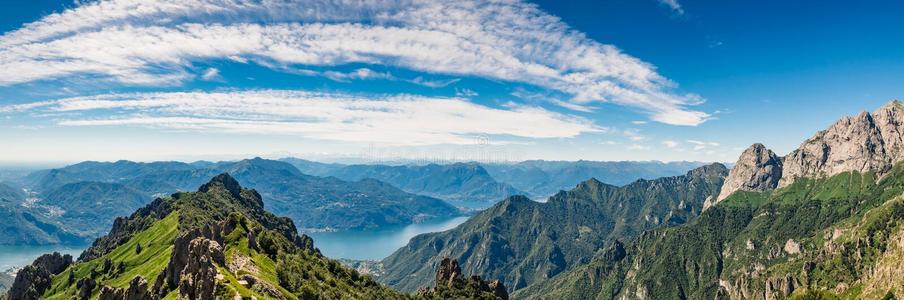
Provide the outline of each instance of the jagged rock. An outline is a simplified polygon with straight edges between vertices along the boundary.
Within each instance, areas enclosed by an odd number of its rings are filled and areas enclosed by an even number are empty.
[[[257,250],[259,249],[257,243],[255,234],[253,230],[250,231],[249,230],[247,236],[249,248],[253,250]]]
[[[437,286],[442,285],[451,286],[455,280],[460,279],[461,275],[461,270],[457,260],[455,260],[445,257],[441,261],[437,269],[437,274],[435,280]]]
[[[457,260],[444,257],[437,268],[435,287],[429,288],[419,288],[416,294],[428,298],[455,298],[478,299],[499,299],[508,300],[509,296],[506,288],[500,280],[494,280],[490,282],[485,281],[479,276],[471,276],[467,280],[463,278],[461,270]]]
[[[114,288],[107,286],[102,287],[97,300],[151,300],[158,299],[149,294],[147,281],[142,276],[136,276],[130,283],[128,288],[124,289],[118,288]]]
[[[180,297],[187,299],[192,299],[211,300],[215,299],[216,281],[217,270],[215,263],[221,265],[225,265],[225,260],[222,247],[215,241],[202,237],[191,240],[187,255],[187,262],[180,274],[179,291]]]
[[[82,278],[77,282],[77,286],[79,299],[89,299],[97,285],[97,282],[92,278]]]
[[[46,289],[50,287],[53,276],[62,272],[72,263],[72,257],[69,255],[62,255],[55,251],[53,254],[45,254],[36,259],[32,264],[25,267],[17,273],[16,277],[6,294],[8,299],[15,300],[23,299],[27,300],[34,299],[38,299]]]
[[[864,112],[854,117],[844,117],[828,129],[818,133],[803,143],[799,149],[794,151],[784,159],[784,174],[779,186],[787,186],[798,177],[829,176],[850,171],[864,172],[875,171],[882,174],[890,170],[893,164],[904,160],[904,104],[896,100],[889,103],[872,113]]]
[[[772,151],[768,149],[762,144],[756,143],[751,146],[742,153],[723,184],[721,191],[716,201],[717,203],[723,200],[738,190],[749,191],[764,191],[776,188],[782,176],[783,168],[782,160]],[[715,203],[708,205],[705,202],[704,209]]]

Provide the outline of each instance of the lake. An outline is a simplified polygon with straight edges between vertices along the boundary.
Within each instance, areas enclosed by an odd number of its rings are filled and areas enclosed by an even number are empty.
[[[49,245],[45,246],[10,246],[0,245],[0,273],[14,267],[22,267],[30,264],[38,257],[43,254],[55,252],[59,252],[62,254],[71,254],[74,260],[89,245],[79,246]]]
[[[324,255],[331,258],[340,258],[360,260],[380,260],[388,256],[398,249],[406,245],[411,238],[419,234],[449,230],[466,221],[469,217],[458,217],[440,221],[428,222],[389,229],[331,232],[308,233],[314,240],[315,247],[319,248]]]

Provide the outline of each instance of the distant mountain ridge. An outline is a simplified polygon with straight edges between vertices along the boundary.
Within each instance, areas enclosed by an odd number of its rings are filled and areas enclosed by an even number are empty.
[[[498,164],[471,162],[463,163],[416,165],[382,165],[378,164],[360,165],[348,165],[333,163],[322,163],[296,158],[284,158],[280,160],[293,164],[305,173],[321,176],[333,176],[348,180],[370,177],[395,185],[408,192],[428,195],[452,201],[464,199],[474,199],[487,201],[489,205],[511,195],[524,195],[537,198],[545,198],[563,190],[569,189],[577,184],[590,178],[596,178],[602,182],[619,186],[631,183],[639,179],[653,179],[663,177],[681,175],[692,169],[707,164],[702,162],[663,162],[651,161],[647,162],[621,161],[553,161],[533,160],[510,164]]]
[[[86,238],[95,237],[111,225],[112,220],[148,203],[155,197],[187,190],[204,183],[206,179],[223,172],[230,172],[241,180],[254,184],[267,198],[271,207],[295,219],[302,228],[319,229],[337,229],[374,228],[385,226],[405,225],[433,218],[446,218],[460,215],[458,209],[438,199],[406,193],[388,184],[374,180],[346,181],[336,178],[311,176],[284,162],[256,158],[236,162],[198,163],[163,162],[143,163],[120,161],[111,163],[85,162],[62,168],[35,172],[22,180],[24,185],[35,191],[38,201],[25,208],[9,203],[0,206],[19,211],[58,228],[65,228],[69,233]],[[59,239],[48,239],[37,243],[57,243]],[[11,233],[18,227],[33,227],[10,224]],[[16,238],[2,243],[16,244]]]
[[[414,237],[410,243],[382,261],[385,273],[379,280],[404,291],[413,290],[429,282],[432,271],[431,263],[442,257],[458,259],[464,271],[505,282],[509,288],[515,290],[552,277],[573,267],[587,262],[597,251],[619,239],[629,237],[651,228],[682,224],[693,218],[702,211],[704,201],[717,195],[728,170],[722,164],[713,164],[692,170],[681,176],[659,178],[654,180],[640,180],[621,187],[605,184],[593,178],[581,183],[571,190],[559,192],[544,203],[532,201],[522,196],[513,196],[478,214],[456,228],[445,232],[425,234]]]
[[[407,192],[435,197],[467,206],[469,202],[486,202],[481,206],[488,206],[509,196],[524,193],[509,185],[496,181],[482,166],[476,163],[456,163],[445,165],[430,164],[421,166],[409,165],[390,166],[386,165],[352,165],[324,164],[299,159],[287,158],[282,160],[291,163],[305,172],[322,176],[332,176],[345,180],[355,181],[370,178],[386,182],[395,186]]]

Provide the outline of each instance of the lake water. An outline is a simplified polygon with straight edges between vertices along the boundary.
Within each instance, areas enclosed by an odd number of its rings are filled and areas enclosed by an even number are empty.
[[[51,253],[56,251],[62,254],[71,254],[74,260],[89,245],[79,246],[66,246],[60,245],[38,246],[8,246],[0,245],[0,273],[14,267],[22,267],[31,264],[35,259],[43,254]]]
[[[308,233],[314,240],[315,247],[319,248],[324,255],[331,258],[340,258],[362,260],[380,260],[388,256],[398,249],[406,245],[410,239],[418,234],[443,231],[451,229],[466,221],[469,217],[458,217],[452,219],[416,224],[390,229],[332,232]]]
[[[391,254],[397,249],[406,245],[410,239],[418,234],[443,231],[451,229],[466,221],[469,217],[459,217],[450,219],[416,224],[388,229],[315,233],[308,233],[314,240],[315,246],[319,248],[324,255],[333,258],[342,258],[362,260],[380,260]],[[0,245],[0,273],[14,267],[22,267],[31,263],[42,254],[56,252],[73,255],[74,260],[89,245],[77,246],[52,245],[46,246],[6,246]]]

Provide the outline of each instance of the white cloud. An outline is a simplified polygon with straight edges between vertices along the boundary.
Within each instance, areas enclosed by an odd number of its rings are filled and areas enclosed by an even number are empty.
[[[662,144],[668,148],[674,148],[678,146],[678,142],[669,140],[664,140],[666,141],[662,141]]]
[[[492,108],[472,103],[463,98],[436,98],[406,95],[386,96],[365,96],[346,94],[275,90],[254,91],[115,94],[69,98],[27,106],[12,106],[0,107],[0,112],[39,111],[64,126],[120,126],[127,125],[205,131],[297,135],[314,139],[394,145],[472,144],[476,135],[492,135],[529,138],[567,138],[586,133],[604,131],[587,120],[560,114],[535,107],[520,106],[507,109]]]
[[[220,77],[219,70],[215,68],[207,68],[209,69],[205,70],[201,77],[202,77],[203,80],[207,81],[211,81],[220,79]]]
[[[675,13],[680,14],[684,14],[684,11],[678,0],[660,0],[661,3],[664,4],[673,10]]]
[[[366,68],[360,68],[354,71],[345,73],[341,72],[333,71],[329,71],[323,72],[323,75],[333,80],[343,82],[347,82],[351,80],[371,80],[375,79],[394,80],[398,79],[389,72],[379,72]]]
[[[647,121],[644,121],[637,120],[630,122],[635,125],[642,125],[647,124]]]
[[[140,0],[113,0],[92,2],[51,15],[0,36],[0,86],[75,76],[97,76],[125,84],[148,85],[177,85],[193,78],[187,70],[195,61],[226,59],[242,63],[253,62],[280,70],[295,66],[334,66],[353,63],[384,65],[433,74],[480,77],[528,84],[569,95],[569,102],[578,105],[605,102],[632,107],[650,116],[651,120],[673,125],[697,125],[711,118],[709,114],[688,108],[701,102],[701,96],[676,92],[676,84],[658,74],[653,66],[622,52],[614,46],[602,44],[569,27],[558,18],[542,11],[535,5],[518,1],[443,1],[421,0],[395,1],[337,1],[315,0],[298,1]],[[416,78],[410,82],[436,87],[452,84],[455,79],[437,81]],[[681,10],[676,1],[665,1],[672,7]]]
[[[695,140],[687,140],[687,142],[694,145],[693,149],[696,151],[707,149],[711,147],[717,147],[721,145],[720,143],[714,142],[710,142]]]
[[[456,96],[458,97],[469,98],[479,96],[479,95],[480,94],[473,90],[465,88],[460,89],[456,88]]]

